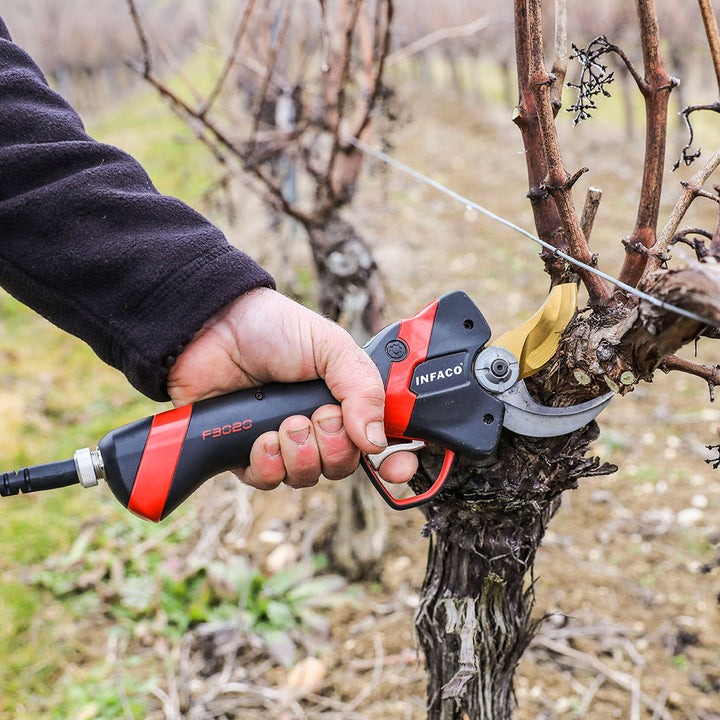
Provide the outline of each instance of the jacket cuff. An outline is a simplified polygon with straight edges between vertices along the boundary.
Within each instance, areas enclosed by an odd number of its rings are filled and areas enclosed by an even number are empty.
[[[182,273],[155,290],[141,306],[128,326],[127,335],[116,340],[112,349],[110,363],[122,371],[134,387],[151,399],[162,402],[169,400],[166,384],[168,372],[175,359],[205,322],[241,295],[258,287],[276,288],[273,278],[247,255],[231,246],[207,253]]]

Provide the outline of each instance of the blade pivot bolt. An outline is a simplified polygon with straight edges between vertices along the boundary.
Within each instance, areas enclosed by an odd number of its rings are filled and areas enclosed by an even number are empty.
[[[519,380],[519,363],[513,353],[502,347],[492,346],[486,348],[478,354],[474,364],[474,372],[476,380],[483,388],[492,392],[501,392],[510,388]]]
[[[509,376],[510,370],[509,363],[508,365],[507,361],[501,358],[496,358],[491,364],[490,369],[493,375],[495,375],[498,379],[503,380]]]

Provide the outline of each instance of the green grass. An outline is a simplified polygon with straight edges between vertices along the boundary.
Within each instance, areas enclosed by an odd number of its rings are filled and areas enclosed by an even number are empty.
[[[81,341],[64,333],[4,293],[0,293],[0,357],[2,364],[3,382],[0,386],[0,401],[3,407],[3,432],[0,438],[0,461],[3,467],[50,461],[71,453],[79,445],[86,445],[97,440],[114,425],[154,412],[158,407],[133,390],[119,372],[107,366]]]
[[[91,662],[94,651],[71,632],[84,619],[74,597],[59,599],[32,581],[31,574],[51,557],[68,551],[86,523],[128,517],[126,511],[116,505],[104,485],[89,491],[77,486],[40,495],[30,495],[0,499],[0,569],[3,579],[0,590],[0,718],[78,717],[74,710],[68,714],[50,715],[41,708],[62,706],[58,690],[74,662]],[[86,345],[56,328],[4,293],[0,293],[0,361],[2,368],[0,405],[3,409],[0,439],[0,471],[5,472],[22,466],[69,458],[77,447],[93,445],[113,426],[153,413],[159,407],[132,389],[120,373],[102,363]]]

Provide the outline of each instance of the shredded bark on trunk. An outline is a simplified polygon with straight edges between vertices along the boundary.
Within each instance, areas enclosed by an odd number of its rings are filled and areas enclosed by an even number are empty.
[[[534,440],[505,431],[496,455],[479,464],[462,461],[453,476],[451,496],[425,507],[426,533],[430,538],[428,564],[415,625],[430,673],[428,689],[428,717],[432,720],[510,720],[515,706],[513,690],[515,667],[532,638],[538,624],[530,619],[534,601],[532,581],[526,580],[549,521],[560,507],[562,491],[576,487],[580,478],[612,472],[615,468],[584,456],[599,430],[594,422],[572,435],[546,440]],[[423,457],[423,473],[428,479],[439,471],[440,458],[427,452]]]

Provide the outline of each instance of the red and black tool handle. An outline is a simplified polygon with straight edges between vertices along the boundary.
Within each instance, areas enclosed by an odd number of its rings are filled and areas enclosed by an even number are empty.
[[[504,409],[502,402],[484,391],[473,377],[473,359],[491,336],[483,315],[466,294],[456,291],[436,300],[413,317],[392,324],[379,333],[365,348],[381,372],[386,388],[385,430],[389,438],[422,440],[445,448],[446,456],[442,472],[429,490],[401,500],[391,495],[370,465],[362,462],[374,485],[391,507],[402,509],[426,502],[441,490],[456,452],[479,458],[493,451],[499,439]],[[119,501],[139,516],[158,522],[175,509],[207,479],[223,471],[248,465],[251,444],[264,432],[277,429],[284,418],[297,414],[309,416],[321,405],[337,402],[321,380],[288,384],[273,384],[209,399],[132,423],[110,432],[97,445],[104,463],[106,481]]]
[[[137,515],[155,521],[162,520],[209,478],[224,471],[247,466],[252,445],[261,434],[278,428],[284,418],[296,414],[310,416],[321,405],[337,402],[321,380],[299,383],[267,385],[205,400],[140,420],[111,431],[97,444],[103,460],[106,481],[119,501]]]

